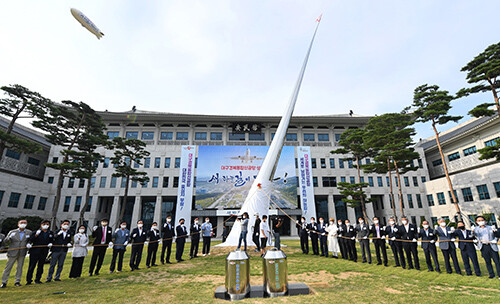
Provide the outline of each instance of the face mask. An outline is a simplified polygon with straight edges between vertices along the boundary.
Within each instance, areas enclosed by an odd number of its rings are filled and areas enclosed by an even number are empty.
[[[394,225],[394,221],[390,221],[389,223],[390,225]]]
[[[143,226],[143,224],[138,224],[138,226],[137,224],[138,228],[142,228]]]
[[[19,228],[23,229],[26,228],[27,224],[19,224]]]
[[[101,222],[102,227],[103,226],[107,226],[108,223],[106,222]]]
[[[198,224],[198,220],[195,220],[194,223],[197,224]]]
[[[47,225],[42,225],[42,229],[45,230],[46,230],[50,227]]]
[[[445,222],[441,222],[440,225],[441,227],[445,227],[446,225],[446,223]]]
[[[151,227],[156,230],[159,228],[156,226]]]
[[[480,226],[484,226],[485,225],[485,221],[478,221],[478,225]]]
[[[206,223],[210,222],[209,221],[209,219],[205,220]]]
[[[300,221],[303,223],[306,221],[303,219]]]
[[[378,224],[380,222],[377,220],[372,221],[375,223],[373,224]]]
[[[428,229],[429,225],[423,225],[423,228]]]
[[[244,219],[246,219],[246,216],[241,217]]]
[[[338,222],[338,225],[342,225],[342,222]]]
[[[323,223],[323,220],[320,220],[320,223]]]
[[[406,225],[408,222],[405,220],[402,221],[403,225]]]
[[[62,229],[67,230],[69,229],[69,225],[62,225]]]
[[[335,223],[332,221],[330,221],[329,224],[332,225]]]
[[[124,229],[128,226],[125,225],[121,225],[121,228]]]
[[[347,226],[350,226],[350,223],[346,223]]]
[[[365,222],[363,221],[359,221],[360,224],[363,224]]]
[[[171,219],[167,219],[167,222],[170,223],[171,221]]]
[[[184,222],[183,222],[179,225],[183,226],[184,224]]]
[[[85,229],[79,229],[79,233],[83,234],[85,231]]]
[[[465,226],[461,226],[457,227],[457,228],[461,230],[465,230]]]
[[[313,220],[311,220],[311,223],[315,223],[315,221]]]

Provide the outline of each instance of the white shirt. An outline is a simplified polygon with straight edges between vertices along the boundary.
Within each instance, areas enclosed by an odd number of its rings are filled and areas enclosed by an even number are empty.
[[[267,222],[261,221],[260,226],[261,233],[263,230],[264,235],[261,234],[261,236],[261,238],[269,238],[270,236],[270,230]]]

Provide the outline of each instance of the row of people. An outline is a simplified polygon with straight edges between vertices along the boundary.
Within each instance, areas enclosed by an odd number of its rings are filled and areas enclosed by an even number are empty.
[[[358,239],[363,263],[372,263],[370,244],[374,243],[377,265],[388,266],[387,249],[385,245],[389,245],[394,257],[395,267],[420,270],[420,264],[417,247],[420,238],[426,262],[429,271],[442,272],[437,257],[437,243],[443,255],[447,274],[453,272],[450,259],[457,274],[462,274],[457,256],[455,243],[458,238],[458,246],[460,250],[466,274],[472,275],[471,262],[476,276],[482,276],[476,250],[480,250],[485,262],[490,279],[495,277],[492,260],[495,264],[497,274],[500,279],[500,261],[497,243],[500,236],[500,231],[493,227],[488,225],[482,216],[477,216],[476,221],[477,225],[471,230],[467,230],[463,221],[457,223],[458,230],[447,226],[445,219],[439,219],[437,227],[431,228],[428,221],[422,221],[422,229],[410,223],[406,217],[402,217],[401,225],[397,225],[394,218],[389,218],[389,226],[382,226],[377,217],[373,217],[373,224],[369,225],[360,217],[357,225],[352,225],[349,220],[338,220],[336,224],[332,217],[327,225],[321,217],[316,224],[314,216],[308,224],[304,217],[296,225],[299,231],[301,247],[304,254],[309,254],[309,238],[311,242],[313,254],[322,256],[327,257],[330,251],[336,259],[340,253],[342,258],[356,262],[358,258],[356,244]]]
[[[15,286],[20,286],[23,268],[26,255],[29,251],[29,264],[26,277],[27,285],[32,284],[35,271],[34,283],[41,284],[45,262],[50,250],[51,254],[50,264],[46,282],[60,281],[62,271],[69,247],[74,247],[72,253],[72,262],[69,277],[76,278],[81,276],[84,260],[87,255],[90,238],[84,225],[79,226],[77,232],[73,236],[70,230],[70,222],[66,220],[61,223],[60,229],[54,232],[49,229],[51,221],[43,220],[38,230],[34,232],[27,228],[27,220],[19,220],[17,229],[11,230],[6,237],[0,236],[0,240],[5,244],[9,243],[7,254],[8,260],[2,276],[2,282],[0,288],[5,288],[13,266],[17,263],[15,278]],[[131,271],[138,270],[142,257],[144,245],[148,244],[146,263],[147,269],[156,265],[156,255],[160,244],[162,244],[160,260],[162,264],[166,263],[170,264],[171,247],[174,239],[176,243],[176,259],[178,263],[183,261],[184,246],[188,235],[184,219],[180,219],[176,227],[171,223],[172,219],[169,215],[161,230],[155,221],[150,229],[146,231],[141,220],[137,221],[137,225],[131,232],[127,228],[127,223],[123,221],[115,231],[108,224],[108,219],[102,219],[99,226],[93,226],[91,235],[94,240],[92,244],[94,249],[92,255],[89,270],[89,276],[98,275],[102,266],[107,249],[112,248],[112,258],[109,273],[122,272],[124,254],[128,245],[131,244],[131,256],[129,264]],[[200,225],[197,217],[191,226],[191,239],[190,258],[197,258],[200,234],[203,238],[203,256],[210,255],[210,246],[213,233],[213,228],[208,218]]]

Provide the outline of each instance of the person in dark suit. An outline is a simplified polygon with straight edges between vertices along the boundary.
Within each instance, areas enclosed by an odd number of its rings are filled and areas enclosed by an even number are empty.
[[[406,264],[403,253],[402,245],[400,240],[401,238],[399,233],[399,229],[393,217],[389,218],[389,224],[386,228],[385,234],[389,240],[389,244],[391,247],[394,256],[395,262],[395,267],[400,267],[400,266],[404,269],[406,268]]]
[[[173,239],[175,236],[175,228],[173,224],[172,222],[171,224],[172,219],[171,216],[167,216],[166,221],[167,222],[163,225],[162,232],[162,242],[161,263],[163,264],[166,262],[167,264],[171,264],[170,259],[172,243]],[[166,261],[165,259],[165,251],[166,253]]]
[[[455,237],[459,239],[459,249],[461,250],[461,254],[465,269],[468,276],[472,276],[472,270],[470,265],[469,260],[472,262],[476,276],[481,276],[481,271],[479,266],[478,259],[475,246],[473,240],[474,242],[475,237],[472,231],[465,229],[465,225],[463,221],[459,221],[457,224],[457,229],[455,232]]]
[[[438,222],[440,227],[436,228],[436,233],[439,238],[439,247],[443,254],[445,262],[446,269],[448,274],[452,274],[452,269],[450,263],[450,256],[452,260],[455,270],[457,274],[461,274],[461,270],[458,261],[456,253],[454,230],[448,227],[446,227],[446,223],[445,219],[441,218]]]
[[[303,254],[308,254],[309,250],[309,245],[308,236],[307,225],[305,217],[303,217],[302,216],[300,224],[297,220],[296,226],[300,237],[300,241],[301,247]]]
[[[414,224],[409,223],[407,217],[403,216],[402,219],[402,224],[399,229],[399,232],[401,236],[403,248],[408,262],[408,269],[412,269],[415,267],[416,270],[420,270],[420,266],[419,261],[417,247],[418,231]],[[412,254],[413,256],[413,264],[412,261]]]
[[[368,262],[370,265],[372,261],[371,259],[370,244],[368,239],[370,232],[370,227],[364,222],[364,218],[359,216],[358,220],[358,224],[359,223],[355,228],[357,232],[360,239],[360,247],[362,254],[362,262],[364,263]]]
[[[152,266],[157,266],[156,263],[156,255],[158,248],[158,243],[160,239],[160,234],[157,222],[153,222],[150,230],[147,234],[148,239],[149,239],[147,256],[146,263],[146,267],[149,268]]]
[[[139,270],[139,265],[142,258],[142,254],[145,242],[147,238],[147,234],[143,228],[143,221],[139,220],[137,223],[137,227],[132,230],[130,243],[132,244],[131,257],[129,265],[130,265],[131,271]]]
[[[343,259],[347,260],[348,258],[348,252],[346,246],[346,241],[344,237],[345,237],[346,227],[342,220],[340,218],[337,222],[337,226],[338,230],[337,232],[339,245],[342,256]]]
[[[15,263],[17,263],[16,271],[15,276],[15,286],[21,286],[20,282],[22,277],[24,261],[26,256],[27,250],[31,248],[31,244],[28,243],[32,234],[32,230],[26,229],[27,224],[27,220],[23,219],[18,221],[18,229],[10,230],[4,240],[4,245],[8,244],[11,249],[7,253],[7,262],[2,275],[2,283],[0,286],[0,288],[6,288],[10,273]]]
[[[487,225],[484,216],[479,216],[475,218],[478,225],[474,228],[474,233],[477,239],[476,243],[486,264],[490,279],[495,278],[495,272],[493,268],[492,261],[493,260],[495,264],[498,276],[500,277],[500,261],[498,253],[499,249],[497,244],[499,235],[499,231],[491,226]]]
[[[226,224],[224,224],[223,229],[222,238],[222,242],[225,242],[228,236],[229,236],[230,230],[229,226]]]
[[[349,256],[349,259],[352,261],[357,262],[357,258],[356,243],[355,238],[356,240],[356,231],[355,227],[351,225],[349,220],[346,220],[345,222],[346,228],[346,230],[344,236],[346,237],[345,242]]]
[[[117,264],[117,273],[122,271],[124,253],[125,253],[130,237],[130,232],[127,228],[127,222],[123,220],[120,224],[120,228],[117,228],[113,234],[114,243],[113,250],[112,258],[110,266],[110,273],[114,273],[116,264]]]
[[[30,243],[33,247],[29,251],[30,258],[29,259],[29,265],[26,278],[27,282],[26,286],[32,284],[32,279],[35,268],[38,266],[35,279],[35,284],[40,284],[43,272],[43,268],[49,251],[48,245],[54,243],[54,233],[49,230],[50,225],[50,221],[44,219],[41,223],[40,228],[34,234],[30,240]]]
[[[429,223],[426,220],[422,222],[422,228],[419,233],[419,235],[422,241],[421,246],[424,252],[425,257],[427,266],[429,272],[435,271],[439,273],[441,272],[437,256],[437,252],[435,244],[437,237],[434,230],[429,227]],[[433,260],[436,268],[433,268],[431,256]]]
[[[109,221],[104,217],[101,221],[101,227],[94,226],[92,230],[92,237],[94,237],[93,247],[93,251],[89,269],[89,276],[92,276],[94,273],[95,268],[95,275],[99,275],[99,272],[103,262],[108,246],[112,246],[113,232],[112,228],[108,226]]]
[[[196,217],[194,220],[193,225],[192,223],[190,232],[191,236],[190,257],[190,259],[196,258],[198,253],[200,238],[201,231],[201,227],[199,223],[199,219]]]
[[[177,234],[176,241],[176,259],[178,263],[184,261],[182,258],[183,253],[186,240],[188,233],[186,228],[184,224],[186,222],[185,221],[182,217],[179,221],[179,225],[176,228],[176,236]]]
[[[321,256],[328,257],[328,247],[327,243],[328,237],[326,229],[327,225],[322,217],[319,218],[319,222],[317,225],[317,231],[319,234],[320,246],[321,252]]]
[[[379,219],[376,217],[373,218],[373,223],[370,228],[369,230],[372,236],[374,245],[375,246],[377,261],[377,265],[382,265],[381,253],[382,253],[383,261],[384,266],[388,266],[388,262],[387,255],[385,237],[385,227],[380,226]]]
[[[67,253],[69,247],[72,247],[72,236],[69,230],[69,220],[64,220],[61,225],[61,229],[55,233],[53,245],[51,248],[52,255],[46,283],[52,281],[54,271],[57,264],[57,270],[53,280],[60,281],[60,276],[63,269],[64,263]]]
[[[256,246],[255,252],[260,252],[260,229],[259,229],[261,221],[258,213],[254,213],[256,218],[252,227],[252,240]]]
[[[311,240],[311,244],[313,253],[313,255],[319,255],[319,251],[318,240],[319,238],[317,232],[317,225],[314,217],[311,217],[311,221],[307,226],[308,233]]]

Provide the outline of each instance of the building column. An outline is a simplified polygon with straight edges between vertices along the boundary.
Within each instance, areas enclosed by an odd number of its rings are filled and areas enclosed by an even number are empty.
[[[132,218],[131,223],[131,227],[135,227],[136,224],[139,219],[140,221],[141,203],[141,197],[139,196],[135,196],[135,200],[133,208]]]
[[[356,219],[355,209],[351,207],[347,207],[347,214],[349,221],[350,219],[351,224],[353,224],[357,223],[357,217]]]
[[[112,207],[111,209],[110,220],[109,224],[116,228],[119,227],[120,223],[118,223],[119,219],[120,207],[120,196],[114,196]],[[94,205],[97,205],[97,201],[96,199],[96,204],[92,204]]]
[[[296,222],[293,220],[289,218],[288,220],[290,221],[290,236],[298,236],[298,232],[296,226]]]
[[[217,233],[216,237],[222,237],[222,235],[224,227],[224,217],[220,216],[218,216],[217,219]]]
[[[368,222],[375,216],[374,203],[372,203],[366,204],[365,202],[365,206],[368,219]]]
[[[162,225],[161,213],[162,203],[162,197],[161,195],[157,195],[156,200],[154,214],[154,221],[158,223],[158,227]]]
[[[329,218],[333,218],[335,221],[336,217],[335,204],[333,197],[333,195],[328,195],[328,212]],[[328,218],[327,220],[329,220]]]

